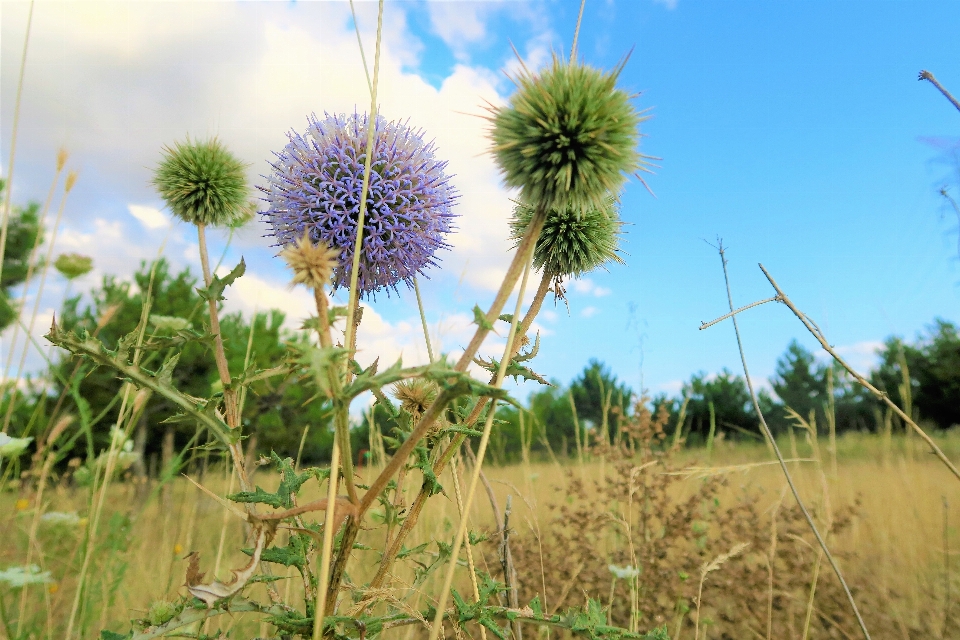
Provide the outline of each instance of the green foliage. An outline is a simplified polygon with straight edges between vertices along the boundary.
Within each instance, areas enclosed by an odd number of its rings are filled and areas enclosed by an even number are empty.
[[[9,326],[16,320],[18,311],[11,304],[11,289],[25,282],[29,266],[29,257],[36,240],[43,232],[39,220],[40,205],[36,202],[30,202],[26,207],[12,206],[8,223],[7,240],[3,258],[2,278],[0,276],[0,331]],[[0,178],[0,199],[2,199],[5,181]]]
[[[903,392],[903,368],[905,364],[910,382],[910,403],[921,419],[931,421],[940,428],[945,429],[960,423],[960,333],[956,324],[938,318],[925,335],[921,336],[911,345],[896,337],[888,338],[881,352],[881,363],[871,377],[871,382],[881,390],[886,392],[900,407],[906,407],[908,398]]]

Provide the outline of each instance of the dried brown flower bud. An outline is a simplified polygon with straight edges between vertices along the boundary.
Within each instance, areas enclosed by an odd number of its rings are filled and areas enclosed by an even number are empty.
[[[287,246],[280,254],[286,261],[295,274],[291,285],[302,284],[316,290],[322,289],[324,285],[329,284],[334,270],[338,265],[339,251],[331,248],[324,242],[314,244],[307,232],[303,237]]]

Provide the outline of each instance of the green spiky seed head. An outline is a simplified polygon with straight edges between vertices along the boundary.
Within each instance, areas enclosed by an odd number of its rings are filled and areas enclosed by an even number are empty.
[[[622,225],[614,198],[608,195],[602,201],[600,207],[589,205],[583,208],[568,207],[548,210],[546,221],[534,251],[534,266],[538,269],[557,276],[580,276],[612,262],[624,264],[618,253]],[[511,237],[518,245],[536,210],[532,205],[518,202],[511,223]]]
[[[639,136],[638,126],[643,119],[631,103],[631,95],[615,86],[622,64],[609,73],[580,63],[569,64],[555,55],[552,64],[538,74],[523,73],[515,79],[518,88],[506,106],[491,110],[493,152],[507,186],[520,187],[523,201],[540,204],[548,209],[572,209],[590,204],[598,207],[607,194],[619,192],[628,174],[645,169],[644,158],[637,150]]]
[[[153,183],[173,214],[187,223],[214,226],[230,226],[250,215],[249,194],[244,171],[246,166],[228,151],[217,139],[201,142],[193,142],[189,140],[164,148],[162,161],[155,171]]]
[[[73,253],[59,255],[54,264],[55,269],[62,275],[69,280],[73,280],[82,276],[90,272],[93,267],[93,262],[92,258],[84,255]]]

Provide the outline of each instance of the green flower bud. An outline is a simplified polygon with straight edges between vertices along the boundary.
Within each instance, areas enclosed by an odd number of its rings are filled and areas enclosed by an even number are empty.
[[[601,202],[602,206],[570,207],[550,210],[534,251],[534,267],[556,276],[580,276],[612,262],[623,264],[623,260],[617,255],[622,226],[614,199],[609,195]],[[511,237],[518,245],[534,213],[534,207],[521,202],[516,206],[511,225]]]
[[[525,72],[515,79],[518,88],[505,107],[491,109],[493,153],[508,186],[521,188],[522,200],[552,209],[578,209],[590,204],[598,207],[607,194],[619,192],[626,179],[626,174],[645,169],[644,157],[637,150],[639,136],[638,125],[643,119],[630,102],[632,96],[615,86],[622,65],[608,73],[580,63],[569,64],[554,55],[553,64],[536,75]]]
[[[70,254],[61,254],[54,263],[55,269],[68,280],[72,280],[87,274],[93,269],[93,261],[91,257],[81,255],[74,253]]]
[[[188,139],[182,143],[177,143],[173,148],[165,147],[163,160],[155,172],[153,183],[173,214],[188,223],[216,226],[231,226],[242,220],[250,217],[249,195],[244,172],[245,166],[215,138],[205,142],[192,142]]]
[[[158,626],[164,624],[172,619],[177,613],[177,607],[172,603],[163,600],[159,600],[151,603],[147,616],[147,621],[153,626]]]

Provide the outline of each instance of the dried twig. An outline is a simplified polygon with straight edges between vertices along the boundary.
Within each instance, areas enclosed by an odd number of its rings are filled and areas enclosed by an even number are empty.
[[[802,513],[822,550],[828,559],[845,593],[865,638],[870,640],[870,636],[851,592],[837,564],[802,500],[777,444],[770,431],[759,405],[758,399],[750,377],[735,312],[731,316],[734,327],[745,378],[754,408],[758,416],[762,432],[773,450],[792,493]],[[721,258],[730,311],[734,312],[734,308],[725,255],[725,250],[721,242],[717,248]],[[812,322],[797,311],[795,311],[809,328]],[[792,305],[779,289],[774,285],[777,291],[783,298],[785,304]],[[816,335],[820,335],[818,329]],[[768,274],[768,278],[773,282]]]

